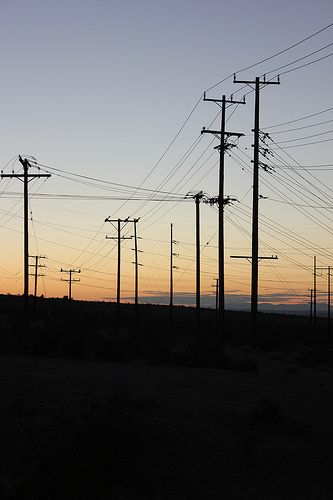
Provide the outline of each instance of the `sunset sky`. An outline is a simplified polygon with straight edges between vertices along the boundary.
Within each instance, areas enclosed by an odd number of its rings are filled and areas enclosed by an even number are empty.
[[[296,303],[308,308],[314,254],[320,267],[333,266],[333,154],[333,5],[331,0],[245,1],[236,2],[185,0],[125,0],[121,2],[110,0],[0,0],[1,86],[1,168],[5,174],[23,171],[17,155],[36,160],[43,173],[51,172],[51,179],[35,179],[30,182],[30,255],[46,256],[38,293],[51,297],[68,295],[60,268],[81,270],[80,281],[73,286],[74,299],[114,300],[116,295],[117,249],[114,228],[105,218],[139,218],[140,300],[167,304],[169,284],[170,222],[174,225],[175,253],[175,303],[193,304],[195,288],[195,204],[184,195],[201,191],[212,197],[218,194],[218,138],[201,132],[202,127],[220,127],[220,107],[202,99],[204,90],[209,98],[233,97],[240,100],[246,93],[246,105],[229,107],[227,130],[245,134],[225,157],[225,193],[239,200],[226,209],[226,307],[246,307],[249,302],[251,268],[249,261],[229,258],[233,255],[251,255],[251,226],[254,93],[252,87],[234,84],[232,75],[249,80],[266,74],[268,80],[280,75],[281,84],[267,86],[261,90],[260,129],[270,135],[266,140],[268,172],[260,170],[259,255],[278,255],[278,260],[260,262],[259,303]],[[0,293],[23,293],[23,185],[20,180],[4,178],[0,182],[0,216],[1,238]],[[214,305],[214,281],[217,276],[217,209],[206,204],[201,204],[202,305]],[[132,301],[134,290],[133,239],[122,242],[122,301]],[[325,301],[327,273],[323,270],[318,279],[319,299]],[[122,235],[133,236],[133,224],[127,224]],[[30,173],[39,173],[34,163]]]

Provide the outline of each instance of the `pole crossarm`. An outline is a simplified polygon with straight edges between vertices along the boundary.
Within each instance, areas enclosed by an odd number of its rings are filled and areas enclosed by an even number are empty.
[[[237,101],[233,100],[233,98],[232,94],[230,100],[226,99],[222,99],[206,98],[206,92],[204,92],[204,96],[203,99],[204,101],[208,101],[218,103],[233,104],[246,104],[245,97],[244,95],[243,98],[241,101]]]
[[[201,134],[207,133],[217,135],[222,135],[222,131],[220,130],[214,130],[206,129],[204,126],[201,131]],[[230,137],[234,136],[240,138],[238,137],[243,137],[244,135],[243,133],[231,132],[226,132],[225,130],[224,135],[226,137]]]
[[[80,268],[79,270],[72,269],[66,270],[62,268],[61,267],[60,272],[63,272],[69,274],[70,276],[71,277],[71,274],[76,273],[81,273],[81,272]],[[81,280],[72,278],[71,279],[72,283],[74,281],[79,281]],[[70,280],[62,279],[62,281],[68,281]]]
[[[266,80],[266,76],[264,75],[262,80],[258,79],[258,83],[261,85],[270,85],[272,84],[276,85],[280,85],[280,77],[281,76],[277,75],[277,81],[268,81]],[[256,84],[256,80],[237,80],[236,78],[236,74],[234,74],[234,76],[233,83],[249,85],[252,85]]]
[[[271,255],[273,256],[260,256],[256,257],[257,261],[259,262],[262,260],[277,260],[278,258],[278,256],[274,255],[276,256]],[[247,256],[231,255],[230,258],[241,259],[245,259],[251,262],[253,258],[252,256]]]

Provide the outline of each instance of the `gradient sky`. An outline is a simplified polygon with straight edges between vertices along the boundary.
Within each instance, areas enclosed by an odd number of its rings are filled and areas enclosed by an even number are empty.
[[[271,78],[281,72],[281,86],[266,86],[261,93],[261,129],[270,133],[275,143],[270,142],[275,172],[261,172],[260,194],[269,198],[260,201],[260,255],[279,255],[279,260],[260,263],[260,295],[262,303],[307,303],[312,281],[312,261],[315,254],[320,266],[333,265],[332,222],[332,167],[292,171],[286,165],[332,165],[333,109],[332,96],[333,56],[333,27],[329,28],[294,48],[244,72],[239,71],[289,47],[333,22],[333,5],[330,0],[308,1],[242,1],[234,3],[213,0],[205,4],[196,0],[142,1],[36,1],[0,0],[0,37],[2,72],[1,112],[1,167],[5,173],[22,170],[16,155],[33,155],[42,165],[115,183],[183,194],[202,190],[212,196],[217,196],[218,176],[218,153],[213,149],[219,142],[211,136],[200,136],[201,127],[219,126],[218,106],[200,99],[202,92],[214,86],[206,95],[219,98],[236,91],[235,99],[249,92],[246,105],[228,110],[228,129],[246,134],[226,158],[225,193],[237,197],[240,202],[227,209],[226,246],[226,304],[247,303],[250,286],[250,263],[230,259],[230,255],[250,255],[251,169],[254,99],[250,87],[242,90],[230,78],[220,85],[215,85],[236,71],[241,79],[252,79],[265,73]],[[61,282],[60,267],[81,269],[80,281],[73,289],[75,298],[106,300],[115,298],[117,254],[114,241],[105,239],[105,235],[116,236],[112,225],[103,222],[106,217],[140,217],[138,232],[140,236],[140,295],[160,302],[168,291],[170,222],[174,223],[174,238],[178,240],[175,279],[176,302],[190,303],[195,289],[194,260],[194,205],[193,201],[174,203],[142,202],[135,199],[143,194],[129,189],[117,192],[98,182],[89,185],[79,184],[77,178],[49,170],[53,176],[46,182],[40,179],[30,182],[30,254],[47,255],[45,274],[39,285],[39,291],[50,297],[67,295],[66,283]],[[1,183],[1,204],[0,221],[2,236],[1,293],[23,293],[22,182],[4,179]],[[202,269],[202,294],[208,296],[214,293],[212,285],[217,275],[217,213],[209,206],[201,205]],[[133,243],[129,240],[123,243],[122,298],[127,301],[133,298]],[[133,197],[132,201],[91,199],[81,200],[39,197],[42,194]],[[197,103],[195,110],[165,155],[166,150]],[[269,127],[323,112],[316,116],[278,127]],[[287,71],[320,58],[318,62],[283,75]],[[326,275],[319,278],[319,289],[325,291]],[[300,58],[306,58],[282,69],[277,69]],[[128,225],[124,234],[132,234]],[[187,155],[193,143],[197,146]]]

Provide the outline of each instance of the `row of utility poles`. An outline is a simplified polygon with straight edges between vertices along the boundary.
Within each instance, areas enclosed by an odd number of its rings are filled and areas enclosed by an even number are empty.
[[[218,204],[218,277],[216,281],[216,308],[218,312],[218,327],[222,344],[224,340],[225,284],[224,214],[225,206],[236,200],[225,195],[224,190],[225,164],[225,152],[236,145],[230,139],[239,139],[245,134],[226,130],[226,109],[231,106],[245,104],[245,97],[241,101],[234,100],[232,96],[228,100],[224,94],[221,99],[209,98],[204,94],[204,101],[210,101],[221,107],[221,122],[219,130],[202,129],[201,134],[212,134],[219,138],[220,144],[214,148],[219,151],[219,188],[217,198],[209,199],[200,191],[191,197],[195,200],[196,214],[196,304],[198,329],[200,332],[200,311],[201,307],[200,296],[200,205],[201,201]],[[258,305],[258,263],[264,259],[277,259],[277,256],[259,256],[259,173],[260,167],[265,168],[265,164],[260,161],[262,150],[260,143],[260,90],[267,85],[280,85],[279,76],[277,81],[268,81],[264,78],[257,77],[253,80],[237,80],[234,74],[234,83],[248,85],[255,91],[254,134],[253,176],[252,225],[252,254],[245,256],[235,255],[231,258],[246,259],[251,262],[251,317],[252,333],[254,338],[256,329]],[[35,178],[48,178],[51,174],[29,173],[29,169],[32,165],[30,161],[19,156],[19,160],[23,167],[23,173],[17,174],[13,172],[9,174],[1,173],[1,178],[16,178],[23,181],[24,187],[24,302],[25,312],[28,313],[28,292],[29,258],[35,258],[35,301],[37,293],[37,278],[42,275],[38,273],[38,269],[44,266],[38,262],[44,256],[29,256],[28,213],[28,183]],[[135,266],[135,310],[137,316],[138,298],[138,268],[142,265],[138,262],[137,225],[139,218],[114,219],[107,217],[104,221],[111,223],[117,232],[117,236],[105,236],[108,239],[116,240],[118,249],[117,284],[117,326],[119,322],[121,280],[121,241],[134,238]],[[316,278],[318,270],[327,270],[328,276],[328,323],[330,319],[330,267],[322,268],[316,267],[316,257],[314,263],[314,284],[311,293],[311,315],[315,329],[316,321]],[[174,251],[174,247],[178,242],[173,239],[173,224],[171,224],[170,233],[170,317],[172,317],[173,299],[173,271],[178,268],[173,264],[173,258],[179,256]],[[71,269],[67,270],[61,268],[61,272],[68,274],[69,278],[63,280],[69,282],[69,299],[72,299],[72,283],[80,280],[73,277],[75,273],[80,273],[80,270]],[[122,235],[122,231],[129,224],[134,224],[134,236]]]
[[[46,259],[46,256],[36,255],[29,255],[29,214],[28,210],[29,204],[29,195],[28,186],[31,181],[37,178],[47,178],[51,177],[51,174],[45,173],[32,173],[28,171],[32,166],[30,161],[26,158],[19,156],[19,160],[23,167],[23,173],[14,173],[14,172],[7,174],[1,172],[1,178],[15,178],[23,182],[24,190],[24,294],[24,308],[25,316],[28,316],[29,312],[29,276],[34,276],[34,312],[36,309],[37,289],[38,283],[38,278],[45,275],[38,272],[40,268],[45,268],[46,266],[40,263],[40,259]],[[81,272],[72,269],[68,271],[61,269],[61,272],[65,272],[69,274],[69,279],[63,280],[69,282],[69,299],[72,299],[72,282],[79,281],[72,278],[72,273]],[[34,273],[29,273],[29,267],[34,267]],[[29,258],[33,258],[35,262],[32,264],[29,263]]]

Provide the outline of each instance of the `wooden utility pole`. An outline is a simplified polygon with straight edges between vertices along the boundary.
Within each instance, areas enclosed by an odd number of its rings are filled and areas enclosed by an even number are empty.
[[[186,196],[186,198],[192,198],[195,200],[196,218],[196,303],[197,317],[197,321],[200,322],[201,293],[201,281],[200,276],[201,272],[200,269],[201,265],[200,260],[200,255],[201,251],[200,246],[200,203],[203,197],[204,197],[204,193],[201,191],[193,195],[189,192]]]
[[[203,196],[202,190],[194,196],[196,209],[196,301],[197,317],[197,321],[200,322],[200,305],[201,307],[200,300],[201,296],[200,289],[200,201]]]
[[[228,138],[234,137],[239,138],[245,134],[232,132],[226,132],[225,128],[226,122],[226,105],[239,104],[245,104],[245,98],[241,101],[227,100],[224,94],[221,99],[207,99],[204,93],[204,101],[210,101],[218,104],[221,108],[221,126],[220,130],[208,130],[204,128],[202,129],[201,133],[209,133],[220,137],[220,144],[217,148],[220,154],[219,169],[219,186],[218,205],[219,209],[218,216],[218,250],[219,256],[218,260],[219,272],[219,327],[222,343],[224,342],[224,335],[223,328],[225,303],[224,298],[224,226],[224,181],[225,159],[225,151],[234,145],[227,143]]]
[[[138,317],[138,285],[139,275],[138,270],[139,266],[143,266],[138,261],[138,253],[141,252],[138,248],[137,239],[138,241],[137,230],[137,224],[139,220],[139,218],[133,220],[134,226],[134,247],[134,251],[135,259],[133,263],[135,266],[135,294],[134,292],[135,298],[134,297],[135,307],[135,314],[136,320]]]
[[[46,266],[42,264],[39,264],[39,259],[44,259],[47,257],[43,256],[39,256],[37,255],[35,256],[28,256],[35,259],[35,263],[34,264],[30,264],[31,268],[32,266],[36,269],[35,270],[33,274],[29,274],[30,276],[34,276],[34,312],[36,312],[37,289],[37,285],[38,277],[42,277],[46,275],[38,273],[38,269]]]
[[[252,221],[252,254],[251,258],[252,264],[251,295],[251,319],[253,330],[256,328],[258,301],[258,265],[259,261],[258,250],[259,243],[258,232],[258,218],[259,188],[259,169],[260,163],[259,158],[260,150],[259,137],[260,131],[260,92],[261,86],[276,84],[280,84],[279,76],[277,81],[266,81],[265,75],[262,81],[260,77],[256,77],[254,81],[242,80],[237,80],[234,74],[234,83],[246,84],[250,86],[254,85],[255,93],[255,102],[254,125],[254,138],[253,177],[253,198]]]
[[[128,217],[125,219],[112,219],[108,216],[104,221],[111,223],[117,232],[117,237],[112,237],[106,236],[106,240],[107,239],[117,240],[118,251],[117,268],[117,298],[116,321],[116,328],[118,329],[119,325],[120,307],[120,301],[121,279],[121,241],[124,240],[133,238],[133,236],[121,236],[121,232],[128,223],[134,223],[135,226],[135,220],[139,219],[131,219]],[[114,224],[117,223],[117,226]]]
[[[29,174],[28,171],[31,167],[31,163],[26,158],[24,159],[19,155],[19,160],[23,167],[23,174],[16,174],[12,172],[11,174],[5,174],[1,171],[1,178],[18,178],[19,180],[23,180],[24,188],[24,308],[25,314],[27,317],[29,310],[28,304],[29,288],[29,233],[28,224],[29,220],[28,205],[28,184],[32,179],[39,178],[49,178],[52,174]]]
[[[81,273],[81,272],[80,268],[79,270],[72,269],[66,270],[61,268],[60,272],[63,272],[69,275],[69,279],[63,279],[61,280],[69,283],[69,294],[68,298],[70,303],[72,299],[72,283],[75,282],[79,282],[80,280],[81,279],[76,279],[71,276],[75,273]]]

